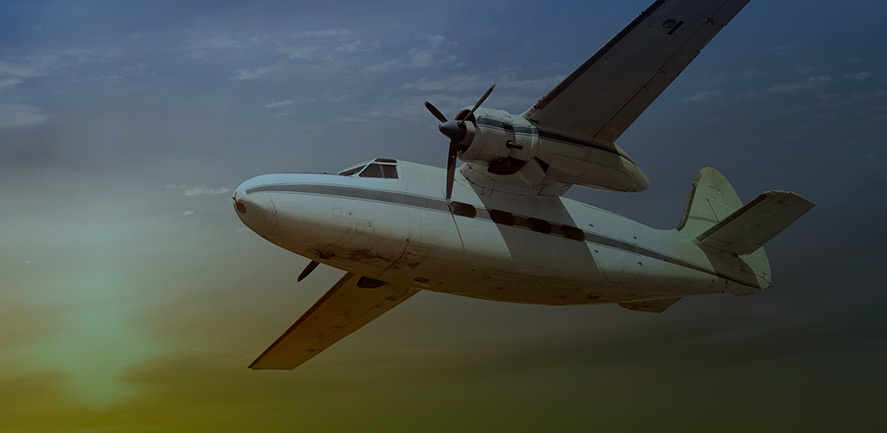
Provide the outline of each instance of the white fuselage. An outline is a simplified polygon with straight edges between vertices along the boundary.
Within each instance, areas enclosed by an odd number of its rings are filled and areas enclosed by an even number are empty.
[[[552,305],[627,302],[674,298],[696,294],[729,292],[740,294],[758,292],[766,286],[752,275],[721,264],[721,259],[701,248],[675,230],[658,230],[598,208],[558,196],[516,196],[482,189],[458,174],[451,203],[444,198],[444,169],[400,161],[397,165],[398,179],[370,178],[324,174],[272,174],[255,177],[238,186],[234,196],[238,215],[248,227],[271,242],[297,254],[328,265],[379,280],[429,290],[500,301]]]

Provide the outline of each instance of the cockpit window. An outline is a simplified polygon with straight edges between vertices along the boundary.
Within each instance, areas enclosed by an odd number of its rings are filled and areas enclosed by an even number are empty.
[[[374,163],[369,165],[360,173],[359,177],[381,178],[392,179],[396,179],[398,178],[396,165],[386,164],[378,164]]]
[[[373,178],[398,179],[397,161],[392,159],[382,158],[377,158],[369,163],[363,163],[344,170],[339,172],[338,175],[345,176],[352,176],[357,175],[364,178]]]
[[[396,166],[392,165],[382,165],[383,174],[385,178],[391,178],[395,179],[398,178]]]
[[[345,176],[350,176],[355,174],[365,167],[366,166],[359,166],[357,167],[356,167],[339,172],[338,175]]]
[[[360,177],[365,177],[382,178],[383,176],[381,166],[378,164],[371,164],[360,173]]]

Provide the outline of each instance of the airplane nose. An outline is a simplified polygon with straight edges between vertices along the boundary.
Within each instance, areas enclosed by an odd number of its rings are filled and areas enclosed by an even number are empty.
[[[232,197],[234,202],[234,207],[238,216],[244,224],[256,233],[264,237],[270,235],[274,231],[277,220],[277,212],[269,192],[261,190],[265,185],[259,176],[246,181],[236,188]]]

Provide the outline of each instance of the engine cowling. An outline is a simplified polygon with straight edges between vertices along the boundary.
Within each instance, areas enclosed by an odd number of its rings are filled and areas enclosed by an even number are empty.
[[[456,120],[465,120],[466,132],[465,137],[459,142],[460,150],[458,157],[465,162],[478,163],[488,166],[488,172],[495,174],[511,174],[521,169],[535,154],[539,142],[537,129],[521,116],[511,114],[503,110],[489,109],[477,109],[474,114],[469,114],[471,109],[465,108],[457,115]]]

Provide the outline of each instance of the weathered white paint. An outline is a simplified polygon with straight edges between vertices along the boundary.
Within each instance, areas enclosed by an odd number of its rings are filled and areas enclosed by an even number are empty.
[[[235,199],[247,206],[248,212],[238,214],[248,226],[270,241],[290,251],[331,266],[384,281],[448,293],[509,302],[544,304],[582,304],[627,302],[723,292],[748,293],[763,289],[728,281],[711,273],[742,278],[734,264],[724,263],[675,230],[658,230],[601,209],[559,196],[515,196],[495,191],[486,193],[458,174],[452,201],[471,204],[481,212],[491,208],[574,227],[626,243],[622,248],[604,245],[587,238],[584,242],[513,226],[501,225],[483,217],[469,218],[451,212],[341,196],[295,192],[245,192],[257,186],[312,185],[350,187],[377,193],[396,192],[443,201],[444,170],[406,162],[399,162],[400,179],[361,178],[322,174],[277,174],[254,177],[236,189]],[[711,272],[708,273],[625,250],[625,246],[643,248]]]

